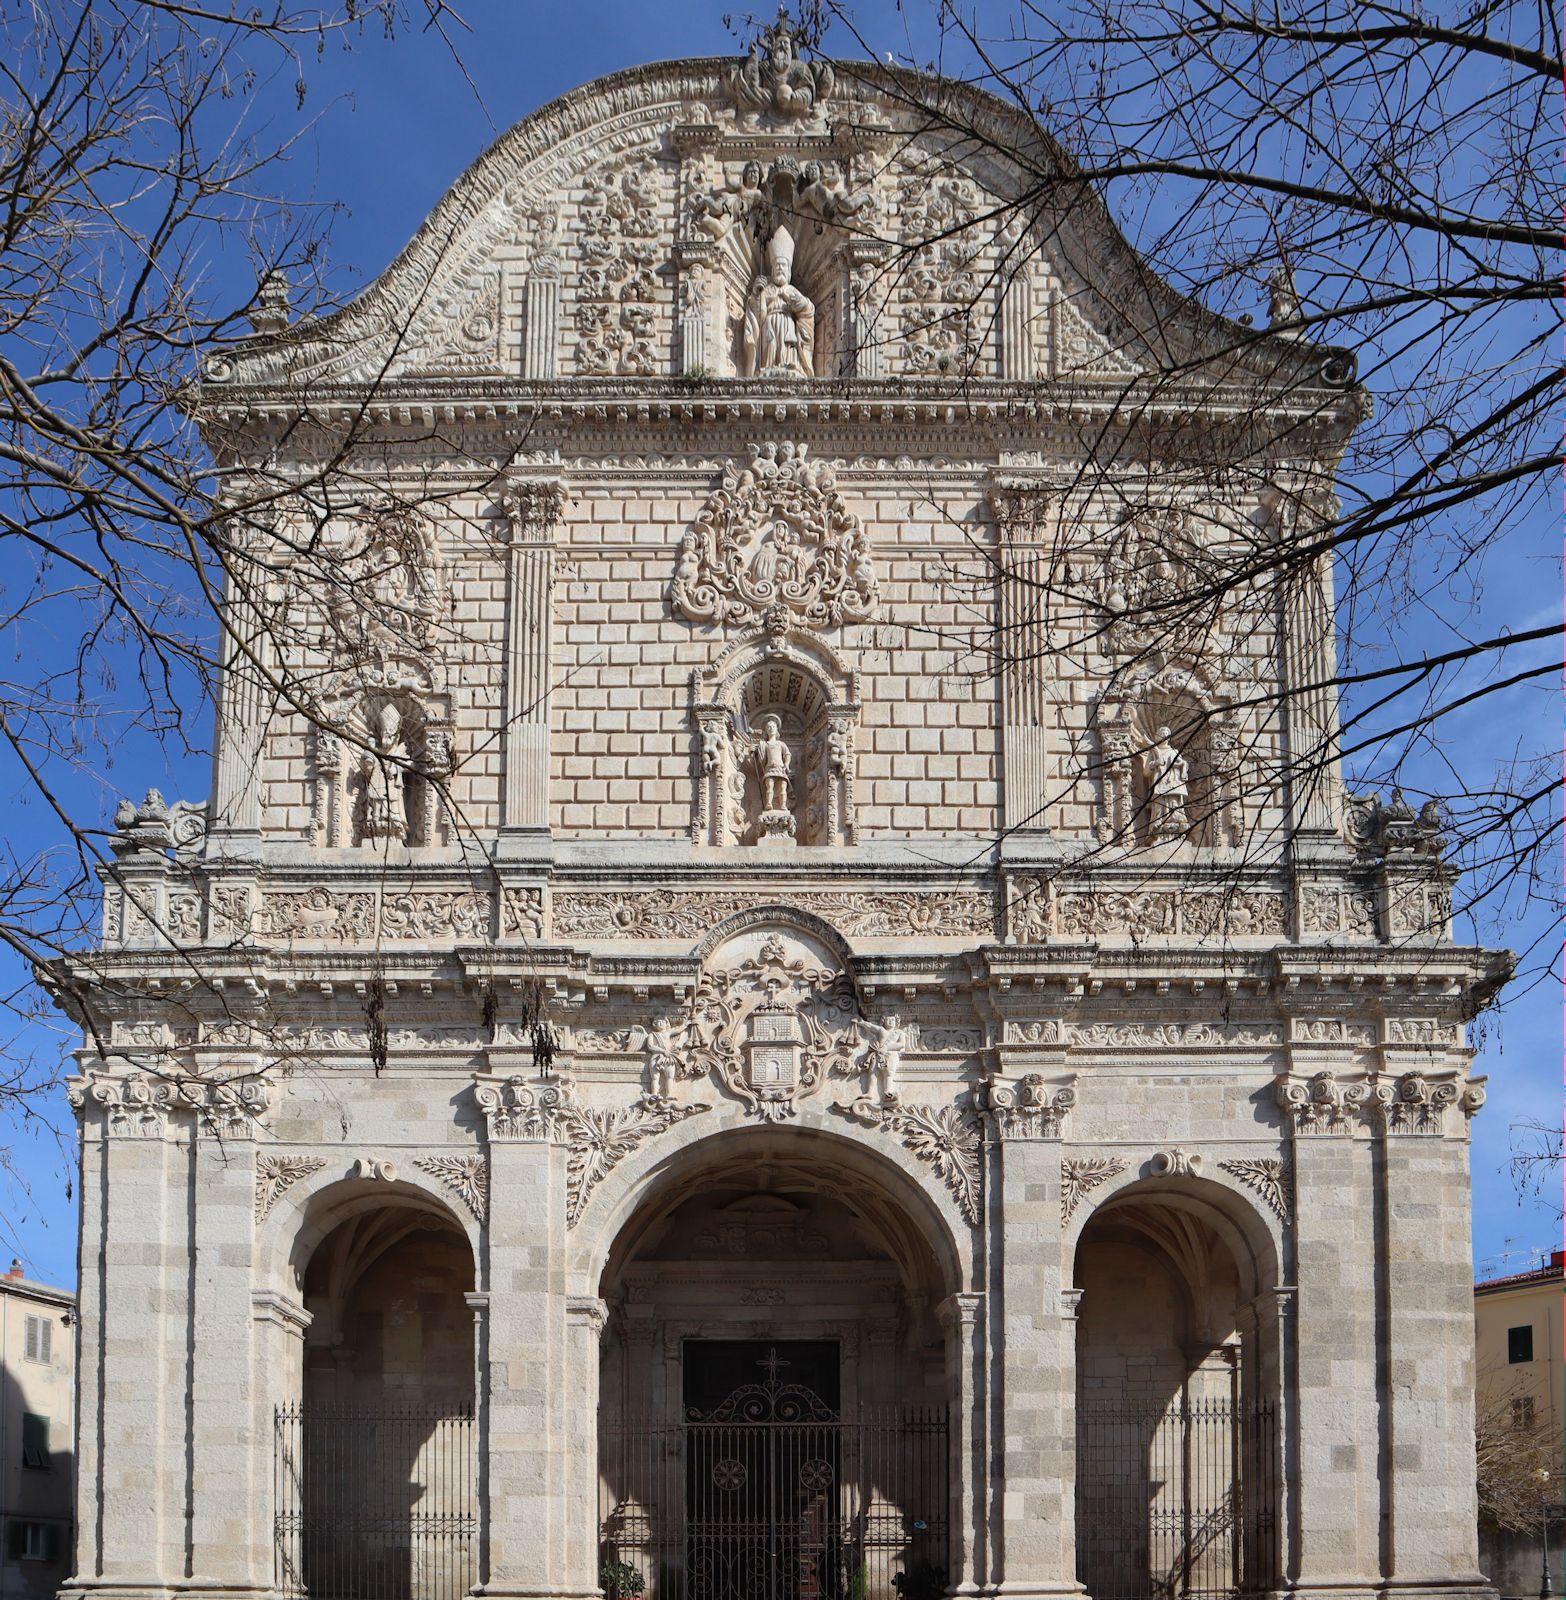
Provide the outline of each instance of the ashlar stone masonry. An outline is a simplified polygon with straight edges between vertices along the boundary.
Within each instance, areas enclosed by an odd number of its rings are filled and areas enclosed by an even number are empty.
[[[928,83],[804,59],[781,23],[742,60],[640,67],[583,87],[528,117],[477,160],[382,279],[332,319],[289,325],[272,292],[256,339],[209,361],[199,414],[245,495],[272,496],[249,536],[268,579],[231,597],[232,654],[210,801],[122,807],[100,952],[61,966],[60,994],[95,1017],[73,1086],[83,1149],[79,1550],[73,1588],[113,1600],[258,1595],[587,1597],[634,1567],[650,1600],[1209,1594],[1476,1595],[1467,1121],[1482,1103],[1463,1029],[1506,975],[1502,958],[1452,944],[1438,816],[1344,796],[1335,771],[1331,573],[1304,572],[1279,604],[1158,630],[1151,607],[1241,543],[1330,515],[1332,469],[1365,404],[1344,353],[1224,322],[1152,281],[1096,203],[1037,185],[1064,160],[1004,105],[950,83],[955,133],[912,110]]]

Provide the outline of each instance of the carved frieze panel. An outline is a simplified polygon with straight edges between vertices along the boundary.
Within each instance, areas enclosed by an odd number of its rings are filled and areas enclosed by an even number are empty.
[[[432,942],[478,940],[490,937],[493,900],[489,893],[467,890],[400,890],[385,888],[379,892],[336,890],[319,887],[302,891],[274,890],[265,894],[255,919],[257,933],[266,937],[307,943],[360,944],[376,940]],[[537,891],[509,891],[509,893],[538,895]]]
[[[732,463],[682,540],[669,596],[671,608],[688,621],[754,627],[776,611],[791,625],[825,629],[873,616],[879,603],[879,587],[864,529],[838,493],[832,467],[807,459],[807,447],[786,440],[749,445],[747,464]]]
[[[1179,1023],[1138,1022],[1121,1024],[1109,1023],[1066,1024],[1066,1041],[1073,1046],[1091,1049],[1154,1049],[1271,1048],[1284,1044],[1283,1027],[1273,1024]]]
[[[987,892],[962,890],[929,892],[867,890],[857,893],[790,891],[786,903],[820,916],[848,937],[990,938],[995,934],[994,898]],[[554,894],[553,927],[558,937],[671,939],[700,936],[724,918],[754,906],[754,894],[660,890],[607,892],[562,890]]]
[[[1281,892],[1263,889],[1217,887],[1211,890],[1139,889],[1089,889],[1063,885],[1046,878],[1015,877],[1008,883],[1008,932],[1011,939],[1025,944],[1049,939],[1154,938],[1224,939],[1281,938],[1288,934],[1288,902]]]
[[[667,357],[659,350],[657,305],[659,298],[657,271],[666,252],[660,237],[658,169],[650,157],[612,159],[589,178],[579,210],[578,265],[574,314],[576,371],[583,376],[616,374],[648,378],[667,369]]]
[[[1302,935],[1333,933],[1356,939],[1373,939],[1378,936],[1376,895],[1372,888],[1333,884],[1303,884],[1298,891],[1299,930]]]

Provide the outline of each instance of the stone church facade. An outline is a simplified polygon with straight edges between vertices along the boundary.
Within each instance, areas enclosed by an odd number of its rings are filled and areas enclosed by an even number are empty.
[[[83,1133],[78,1590],[130,1595],[633,1596],[664,1600],[984,1595],[1476,1592],[1467,1122],[1482,1102],[1463,1028],[1505,975],[1500,959],[1453,943],[1436,819],[1344,797],[1333,764],[1331,581],[1313,566],[1265,611],[1159,631],[1146,620],[1210,549],[1318,517],[1363,400],[1342,353],[1224,322],[1149,278],[1094,201],[1059,202],[1061,159],[999,103],[949,84],[953,132],[911,108],[908,80],[805,61],[780,25],[742,61],[649,66],[587,85],[522,122],[475,163],[380,282],[332,320],[292,324],[272,285],[252,342],[209,363],[199,413],[243,500],[270,496],[246,537],[266,580],[230,597],[231,653],[210,802],[122,807],[101,952],[56,976],[94,1020],[72,1089]]]

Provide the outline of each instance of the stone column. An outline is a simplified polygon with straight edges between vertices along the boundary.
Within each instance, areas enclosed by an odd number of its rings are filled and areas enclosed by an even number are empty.
[[[300,1405],[303,1396],[304,1341],[313,1317],[291,1298],[271,1290],[253,1290],[251,1296],[251,1402],[248,1413],[253,1434],[252,1447],[260,1456],[262,1473],[251,1511],[252,1526],[268,1563],[262,1570],[263,1581],[270,1575],[274,1536],[273,1518],[277,1510],[271,1470],[277,1435],[276,1407]],[[301,1535],[296,1531],[288,1557],[297,1565],[302,1561]]]
[[[1003,284],[999,312],[999,375],[1002,379],[1015,382],[1030,381],[1035,375],[1035,363],[1032,344],[1031,288],[1026,273],[1025,259]]]
[[[1032,1596],[1076,1593],[1074,1528],[1077,1292],[1070,1286],[1062,1256],[1062,1172],[1059,1111],[1049,1089],[1035,1095],[1027,1085],[993,1085],[987,1093],[995,1139],[992,1160],[1000,1202],[994,1240],[1000,1256],[996,1415],[1002,1433],[996,1454],[1000,1471],[993,1585],[999,1595]]]
[[[479,1079],[475,1090],[488,1127],[489,1217],[485,1232],[486,1284],[490,1296],[488,1334],[479,1403],[484,1420],[482,1475],[488,1490],[484,1520],[488,1535],[478,1593],[531,1599],[560,1594],[566,1553],[560,1537],[560,1441],[553,1431],[558,1413],[553,1397],[565,1370],[558,1297],[553,1291],[556,1231],[563,1230],[563,1186],[556,1183],[548,1129],[551,1089],[517,1080]]]
[[[959,1292],[942,1301],[936,1310],[946,1332],[948,1377],[952,1408],[951,1458],[952,1464],[949,1595],[979,1594],[986,1585],[988,1544],[987,1377],[989,1367],[984,1294]]]
[[[259,845],[262,815],[262,773],[268,721],[267,708],[269,695],[254,657],[266,658],[268,642],[265,629],[253,606],[232,593],[224,603],[225,630],[221,648],[222,662],[214,746],[213,797],[208,830],[225,853],[249,854]],[[253,572],[249,581],[260,582]]]
[[[553,378],[557,372],[561,262],[557,243],[558,215],[552,208],[541,208],[531,214],[532,249],[525,291],[522,354],[522,377],[535,380]]]
[[[1293,1051],[1295,1078],[1279,1085],[1291,1126],[1296,1190],[1296,1280],[1299,1324],[1312,1331],[1293,1345],[1293,1383],[1285,1381],[1285,1437],[1291,1436],[1298,1508],[1291,1570],[1284,1575],[1296,1590],[1331,1595],[1359,1594],[1380,1584],[1382,1448],[1379,1405],[1378,1256],[1381,1246],[1373,1152],[1363,1117],[1364,1084],[1342,1078],[1327,1063],[1332,1051]],[[1350,1025],[1337,1021],[1294,1018],[1295,1033],[1322,1031],[1324,1043],[1348,1043]],[[1344,1068],[1353,1056],[1340,1051]]]
[[[272,1587],[272,1530],[264,1513],[271,1466],[272,1426],[256,1430],[248,1398],[269,1399],[275,1369],[253,1360],[254,1310],[252,1299],[255,1216],[255,1150],[252,1118],[240,1109],[209,1104],[196,1109],[191,1160],[193,1167],[190,1439],[191,1459],[191,1591],[221,1594]],[[232,1081],[239,1069],[229,1062],[223,1074]]]
[[[1002,817],[1007,831],[1043,831],[1048,769],[1047,730],[1051,720],[1045,700],[1045,639],[1042,632],[1049,615],[1048,592],[1051,558],[1043,546],[1050,492],[1037,482],[998,479],[990,494],[1000,536],[998,555],[999,606],[1002,656]]]
[[[117,1593],[159,1594],[183,1580],[186,1570],[185,1490],[187,1485],[185,1364],[188,1306],[188,1171],[168,1136],[172,1088],[149,1078],[103,1076],[71,1080],[69,1093],[84,1115],[84,1217],[101,1244],[97,1257],[84,1256],[78,1362],[82,1385],[80,1411],[83,1446],[78,1474],[80,1543],[74,1587]]]
[[[1381,1177],[1385,1218],[1386,1424],[1389,1442],[1387,1589],[1410,1594],[1476,1592],[1489,1585],[1478,1566],[1476,1485],[1473,1463],[1474,1363],[1471,1223],[1466,1118],[1458,1105],[1460,1063],[1437,1067],[1453,1075],[1438,1079],[1412,1070],[1379,1085],[1384,1148]]]
[[[565,1492],[565,1558],[560,1570],[560,1594],[598,1598],[598,1429],[602,1335],[608,1317],[605,1301],[592,1296],[570,1298],[566,1303],[566,1376],[560,1387],[561,1408],[559,1419],[563,1454],[562,1476]]]
[[[474,1412],[476,1443],[476,1459],[474,1466],[476,1540],[478,1554],[478,1575],[481,1584],[488,1569],[490,1482],[490,1415],[489,1294],[481,1291],[466,1294],[464,1298],[472,1313],[474,1325]]]
[[[1286,733],[1289,833],[1337,834],[1339,799],[1337,660],[1334,590],[1330,556],[1323,554],[1289,578],[1284,594],[1282,666]],[[1338,511],[1335,496],[1312,493],[1282,515],[1283,539],[1306,542],[1331,523]]]
[[[509,561],[505,720],[503,739],[503,828],[509,832],[547,833],[549,825],[552,602],[554,529],[563,509],[563,492],[558,480],[517,480],[507,486],[500,499],[509,524]]]

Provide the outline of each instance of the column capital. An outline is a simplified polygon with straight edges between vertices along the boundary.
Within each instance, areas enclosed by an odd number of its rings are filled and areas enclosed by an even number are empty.
[[[584,1329],[590,1329],[595,1337],[601,1336],[608,1319],[608,1306],[606,1300],[596,1296],[569,1296],[566,1302],[567,1319],[569,1324]]]
[[[983,1313],[986,1298],[985,1294],[974,1292],[958,1292],[939,1302],[935,1309],[942,1326],[951,1329],[971,1329],[977,1324]]]

